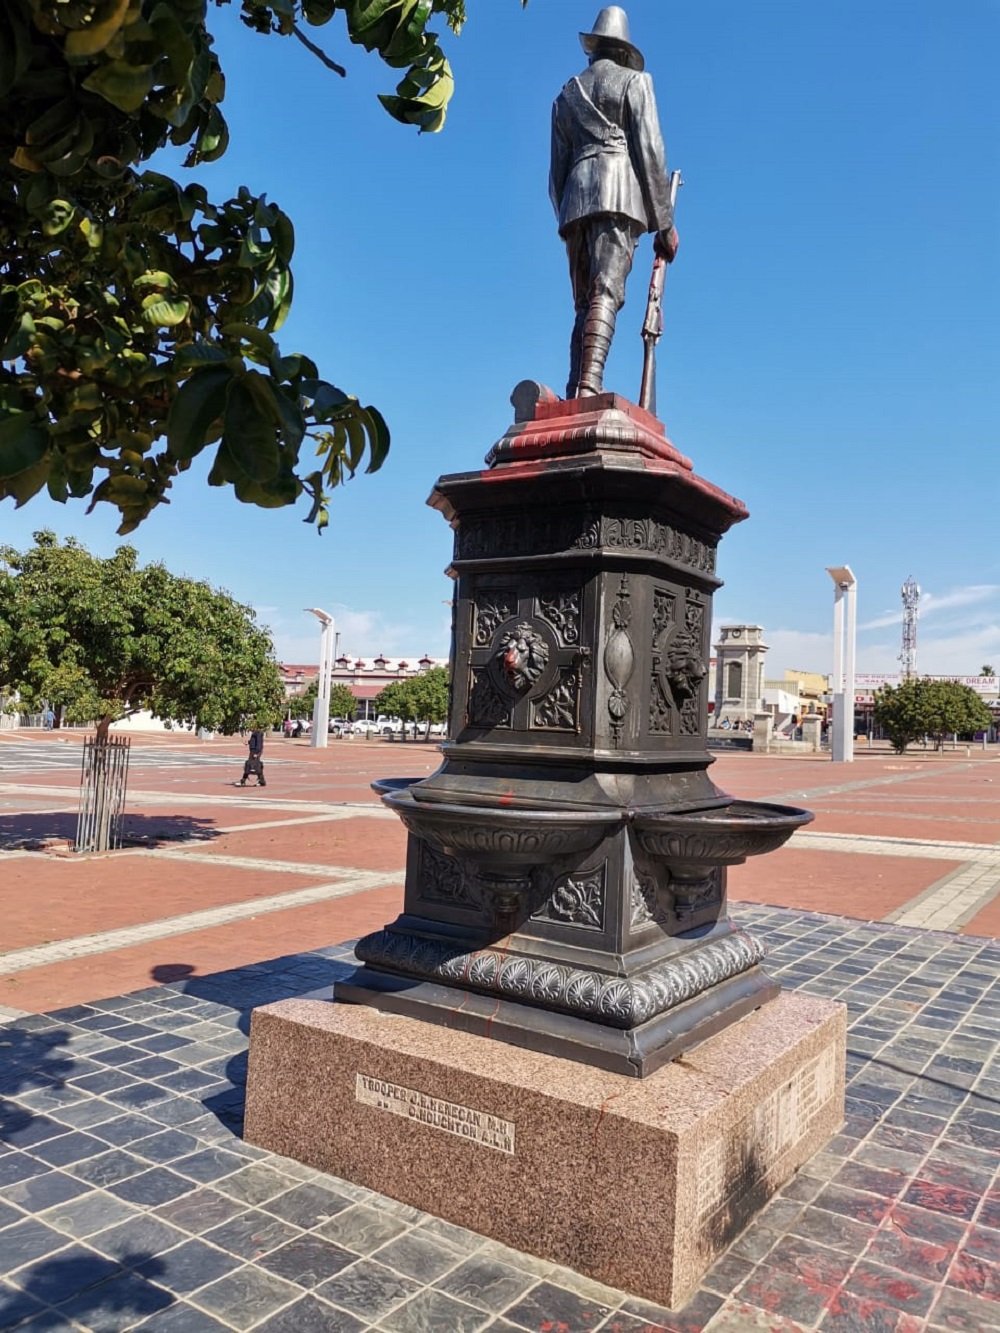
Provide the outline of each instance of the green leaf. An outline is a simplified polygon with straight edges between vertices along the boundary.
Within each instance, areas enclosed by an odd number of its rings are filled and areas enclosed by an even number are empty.
[[[181,386],[171,406],[167,422],[167,434],[170,453],[180,462],[190,461],[215,435],[211,428],[225,413],[227,391],[234,378],[234,373],[229,367],[212,367],[197,372]]]
[[[152,327],[162,327],[171,328],[183,323],[191,312],[191,302],[186,298],[172,300],[158,294],[154,294],[142,300],[143,322]]]
[[[97,94],[122,111],[131,113],[138,110],[153,86],[153,66],[134,66],[122,61],[115,61],[100,66],[83,82],[82,87]]]
[[[370,405],[364,409],[369,436],[370,446],[370,460],[365,472],[373,473],[379,470],[385,461],[390,449],[390,434],[387,424],[379,411]]]
[[[71,60],[93,56],[104,50],[121,28],[127,14],[130,0],[112,0],[106,17],[86,27],[70,32],[66,39],[64,48],[67,58]]]
[[[9,479],[36,466],[43,460],[50,446],[50,436],[32,412],[19,412],[0,418],[0,478]]]
[[[227,397],[223,441],[227,451],[242,472],[254,482],[267,482],[276,476],[279,466],[279,457],[274,416],[264,410],[256,394],[242,378],[231,383]]]

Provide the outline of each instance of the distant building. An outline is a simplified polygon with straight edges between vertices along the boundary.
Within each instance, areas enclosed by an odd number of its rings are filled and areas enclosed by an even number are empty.
[[[346,685],[356,700],[356,715],[359,720],[376,717],[374,701],[384,688],[392,682],[421,674],[432,667],[448,665],[448,658],[435,658],[426,654],[420,658],[388,658],[381,653],[370,659],[342,654],[335,661],[331,679],[333,685]],[[304,693],[312,682],[318,678],[319,670],[317,665],[292,665],[282,664],[280,669],[287,697]]]
[[[715,645],[713,726],[720,727],[727,719],[730,723],[749,721],[762,708],[764,691],[764,656],[769,648],[763,641],[763,628],[758,625],[723,625],[719,632],[719,640]]]

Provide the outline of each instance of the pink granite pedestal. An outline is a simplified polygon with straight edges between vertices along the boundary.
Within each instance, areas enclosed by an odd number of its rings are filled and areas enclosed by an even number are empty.
[[[765,1202],[840,1127],[844,1102],[845,1010],[839,1003],[783,992],[778,998],[641,1080],[370,1008],[317,1000],[287,1000],[256,1009],[252,1021],[245,1132],[247,1141],[395,1198],[520,1250],[564,1265],[603,1282],[675,1309],[686,1302],[706,1270]]]

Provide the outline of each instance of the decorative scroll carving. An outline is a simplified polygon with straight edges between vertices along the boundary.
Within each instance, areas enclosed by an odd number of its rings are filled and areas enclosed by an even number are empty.
[[[607,703],[613,745],[617,748],[621,742],[629,701],[625,690],[633,672],[635,663],[635,653],[628,631],[631,618],[630,597],[627,574],[622,574],[618,595],[612,611],[612,630],[606,643],[604,655],[604,670],[611,687]]]
[[[561,644],[568,646],[574,646],[580,642],[580,607],[581,593],[578,589],[559,590],[546,594],[541,594],[537,599],[538,614],[547,620],[556,632]]]
[[[520,694],[533,687],[539,680],[549,661],[549,644],[528,622],[521,622],[505,634],[501,640],[496,655],[502,678],[513,691]]]
[[[694,947],[685,953],[656,964],[632,977],[617,977],[511,953],[497,948],[464,952],[458,946],[386,929],[362,938],[354,951],[363,963],[423,979],[468,985],[482,992],[582,1015],[616,1028],[629,1029],[671,1009],[706,990],[759,964],[766,955],[762,944],[742,930]]]
[[[669,916],[660,903],[655,878],[641,874],[637,870],[633,875],[630,894],[631,909],[630,926],[633,931],[653,922],[662,923]]]
[[[713,545],[651,518],[604,517],[583,513],[541,515],[528,512],[464,519],[456,538],[456,559],[475,559],[596,548],[628,549],[655,554],[699,573],[714,574],[716,566],[716,551]]]
[[[417,891],[422,900],[462,910],[478,911],[482,905],[479,889],[474,877],[456,859],[436,850],[427,843],[421,844],[420,863]]]
[[[699,690],[702,682],[709,672],[703,654],[704,628],[704,605],[690,597],[685,604],[685,626],[667,652],[666,671],[674,696],[680,707],[680,731],[686,735],[697,735],[700,729]]]
[[[534,915],[534,919],[544,919],[599,930],[603,929],[604,918],[606,875],[606,861],[601,866],[588,874],[567,876],[558,882],[545,903]]]
[[[472,673],[468,709],[468,725],[473,727],[492,728],[509,728],[512,724],[509,700],[501,695],[487,669],[473,669]]]
[[[516,594],[508,590],[482,591],[475,607],[474,645],[478,647],[484,647],[489,645],[498,627],[516,614],[517,608]]]
[[[574,668],[563,668],[559,680],[553,688],[532,705],[532,724],[533,729],[577,732],[579,728],[579,674]]]
[[[653,667],[651,678],[648,725],[649,733],[655,735],[671,735],[673,731],[673,703],[662,686],[657,668],[659,664],[657,646],[660,640],[673,627],[676,599],[674,594],[660,588],[654,588],[653,593],[652,657]]]

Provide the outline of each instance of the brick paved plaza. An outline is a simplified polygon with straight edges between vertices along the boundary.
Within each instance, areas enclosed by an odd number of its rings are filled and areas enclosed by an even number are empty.
[[[849,1005],[847,1118],[842,1131],[762,1212],[711,1271],[686,1310],[669,1313],[243,1143],[240,1137],[248,1012],[260,1002],[327,989],[350,958],[349,941],[394,915],[401,900],[405,833],[370,795],[370,777],[428,773],[437,764],[433,746],[340,741],[324,752],[275,737],[266,744],[267,788],[238,789],[244,746],[171,735],[133,742],[127,851],[92,858],[64,854],[75,823],[80,741],[78,735],[0,733],[0,1328],[198,1330],[441,1330],[786,1330],[1000,1330],[1000,894],[1000,766],[993,751],[860,755],[855,765],[724,753],[712,771],[718,784],[740,796],[806,805],[817,820],[782,850],[730,872],[732,910],[769,945],[772,970],[784,983]]]

